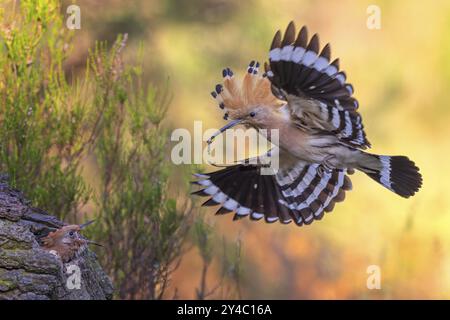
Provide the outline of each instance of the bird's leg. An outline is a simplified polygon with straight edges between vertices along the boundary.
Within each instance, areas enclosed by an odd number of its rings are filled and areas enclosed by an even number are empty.
[[[323,177],[323,175],[327,173],[331,173],[331,170],[327,168],[326,167],[324,164],[320,164],[317,170],[319,176],[322,177]]]
[[[331,162],[331,160],[335,158],[333,155],[328,155],[324,160],[319,166],[318,169],[318,173],[321,178],[325,173],[330,174],[331,174],[334,169],[336,169]]]

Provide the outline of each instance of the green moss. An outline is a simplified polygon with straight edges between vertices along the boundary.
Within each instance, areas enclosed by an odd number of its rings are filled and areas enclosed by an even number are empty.
[[[15,281],[12,279],[6,279],[2,278],[2,273],[0,273],[0,292],[4,292],[15,289],[17,287]]]
[[[2,249],[13,251],[16,250],[20,250],[31,249],[32,245],[26,242],[22,242],[10,241],[1,246]]]

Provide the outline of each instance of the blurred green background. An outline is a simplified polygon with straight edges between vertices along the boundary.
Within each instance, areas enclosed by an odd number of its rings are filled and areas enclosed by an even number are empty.
[[[321,221],[303,228],[243,220],[234,223],[231,216],[213,216],[214,209],[202,209],[215,230],[230,240],[241,239],[243,260],[242,298],[300,299],[357,299],[374,298],[379,299],[450,298],[450,168],[450,105],[450,1],[440,0],[426,3],[422,1],[308,1],[168,0],[164,1],[148,0],[120,1],[83,0],[63,2],[63,11],[71,2],[81,7],[81,30],[73,30],[73,49],[64,67],[70,77],[84,70],[88,50],[94,46],[95,39],[113,41],[118,33],[128,33],[129,40],[124,59],[134,60],[141,42],[144,48],[144,76],[153,83],[164,83],[168,77],[174,98],[168,112],[167,123],[173,128],[184,127],[192,131],[194,120],[202,120],[204,128],[223,126],[222,113],[209,95],[212,88],[221,81],[221,71],[224,66],[243,72],[249,60],[267,61],[269,45],[276,30],[285,28],[291,20],[320,34],[321,44],[331,43],[333,58],[338,57],[349,82],[353,84],[373,153],[408,155],[420,167],[424,180],[423,189],[411,199],[405,200],[386,190],[361,173],[356,173],[352,178],[354,190]],[[171,288],[179,298],[196,298],[192,287],[197,285],[202,260],[196,250],[191,250],[183,259],[174,276]],[[366,27],[367,7],[373,3],[381,8],[381,30],[370,30]],[[381,290],[367,290],[367,268],[370,264],[381,267]],[[213,261],[208,281],[213,284],[220,276],[219,262]],[[89,162],[84,174],[95,184],[95,165]],[[175,294],[169,291],[165,297],[170,298]]]

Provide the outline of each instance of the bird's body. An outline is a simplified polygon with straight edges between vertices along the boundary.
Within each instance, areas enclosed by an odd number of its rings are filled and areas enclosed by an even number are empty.
[[[309,132],[298,126],[292,121],[292,119],[283,112],[279,113],[275,111],[267,124],[259,125],[257,129],[266,129],[266,131],[261,130],[262,133],[268,133],[264,136],[270,140],[272,140],[267,135],[275,129],[278,130],[278,143],[273,142],[279,147],[283,153],[288,154],[300,160],[310,163],[319,163],[324,164],[329,156],[336,153],[336,149],[341,149],[348,153],[349,149],[341,145],[339,145],[337,139],[332,135],[320,135]],[[329,147],[335,145],[334,149]],[[282,157],[280,161],[284,161]]]
[[[217,85],[212,95],[226,112],[225,118],[233,120],[219,132],[240,124],[270,133],[273,129],[278,130],[278,150],[280,170],[272,176],[264,176],[260,174],[261,165],[257,164],[249,165],[248,161],[207,175],[198,175],[202,179],[195,182],[205,188],[195,193],[211,197],[204,205],[221,205],[218,213],[235,212],[235,219],[248,215],[257,220],[264,217],[268,223],[278,220],[286,224],[293,220],[299,225],[311,223],[315,219],[321,219],[324,211],[332,211],[335,202],[342,201],[346,191],[352,189],[348,175],[359,169],[390,190],[404,197],[412,196],[421,186],[422,178],[413,162],[403,156],[380,156],[364,151],[370,146],[363,128],[361,115],[357,112],[358,102],[353,96],[353,86],[347,83],[345,73],[339,70],[339,63],[337,59],[330,63],[330,46],[326,45],[319,54],[319,38],[315,34],[308,43],[307,28],[302,28],[296,38],[295,25],[290,23],[282,40],[280,31],[275,35],[269,55],[270,64],[265,65],[265,72],[262,76],[258,73],[259,63],[252,61],[241,83],[234,76],[229,67],[223,71],[224,85]]]
[[[331,134],[327,134],[323,132],[311,132],[297,125],[290,120],[283,119],[264,127],[261,126],[260,129],[267,129],[267,133],[274,129],[279,129],[279,140],[278,145],[282,153],[291,155],[300,161],[312,164],[316,163],[329,168],[346,169],[356,169],[360,160],[365,160],[364,154],[361,150],[342,144],[336,136]],[[280,158],[281,162],[283,162],[283,158]]]

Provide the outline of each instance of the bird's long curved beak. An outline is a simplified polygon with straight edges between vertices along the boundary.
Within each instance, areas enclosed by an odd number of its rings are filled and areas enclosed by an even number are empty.
[[[92,244],[97,246],[104,247],[103,245],[93,241],[89,240],[87,242],[88,244]]]
[[[228,123],[211,136],[207,141],[208,146],[210,144],[211,144],[216,137],[221,134],[225,131],[241,123],[244,119],[235,119],[237,120],[233,120]]]
[[[80,229],[83,229],[87,226],[93,223],[95,220],[91,220],[83,224],[79,225]]]

